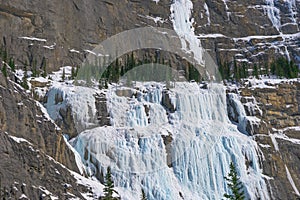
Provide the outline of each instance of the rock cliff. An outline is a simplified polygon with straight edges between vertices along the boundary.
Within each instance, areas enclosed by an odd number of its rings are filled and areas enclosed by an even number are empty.
[[[262,163],[264,174],[269,177],[268,180],[272,197],[274,199],[295,199],[299,198],[297,192],[300,185],[299,168],[300,162],[299,156],[300,154],[300,133],[299,124],[300,120],[299,99],[300,84],[296,81],[280,81],[276,83],[269,81],[260,81],[256,80],[245,83],[245,87],[241,88],[238,93],[241,95],[240,99],[244,107],[247,116],[259,118],[258,119],[255,124],[247,123],[247,132],[252,135],[259,144],[263,156]],[[232,120],[238,123],[238,119],[231,118]]]
[[[0,34],[1,42],[15,59],[20,67],[26,63],[30,65],[35,61],[39,67],[46,61],[48,72],[64,65],[79,65],[88,53],[87,49],[91,50],[97,45],[109,37],[126,30],[149,25],[173,29],[172,23],[170,19],[170,7],[171,1],[167,0],[154,1],[126,0],[119,1],[109,0],[102,1],[90,0],[82,2],[75,0],[63,2],[59,1],[48,1],[42,2],[37,0],[31,1],[27,0],[9,1],[1,0],[0,9]],[[204,47],[218,63],[230,61],[235,57],[237,61],[251,63],[255,62],[260,63],[269,62],[278,56],[284,56],[299,63],[299,18],[300,8],[299,1],[292,0],[288,1],[261,0],[257,1],[229,1],[219,0],[215,1],[209,0],[193,1],[194,5],[193,13],[195,33],[199,36]]]
[[[6,78],[0,72],[0,168],[0,196],[7,198],[18,199],[22,197],[32,199],[49,199],[52,194],[60,199],[71,198],[73,194],[78,197],[82,197],[81,192],[87,192],[87,189],[78,185],[76,179],[70,174],[69,170],[79,171],[76,164],[74,154],[67,145],[63,137],[62,132],[58,126],[54,124],[41,104],[33,99],[24,89],[14,82]]]

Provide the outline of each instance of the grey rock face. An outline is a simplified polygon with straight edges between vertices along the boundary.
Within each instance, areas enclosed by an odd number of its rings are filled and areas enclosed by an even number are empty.
[[[83,197],[79,192],[84,192],[88,191],[84,187],[77,185],[75,179],[66,168],[56,162],[41,150],[37,149],[37,147],[31,143],[23,142],[18,142],[13,139],[6,133],[0,131],[0,172],[1,184],[0,197],[7,199],[41,199],[45,200],[52,199],[51,196],[57,197],[60,199],[67,199],[75,196],[81,198]]]
[[[110,125],[110,118],[107,107],[107,103],[106,94],[100,93],[102,94],[97,94],[95,97],[95,101],[97,113],[97,117],[100,126]]]
[[[34,100],[17,84],[7,79],[0,72],[0,168],[0,196],[5,198],[18,199],[49,199],[53,196],[63,199],[68,199],[74,197],[83,198],[81,194],[89,192],[88,188],[77,184],[77,180],[72,175],[69,170],[78,171],[73,153],[66,144],[61,131],[42,111],[38,103]]]
[[[287,1],[224,1],[220,0],[214,1],[211,0],[207,1],[194,1],[194,7],[199,9],[195,9],[194,16],[196,20],[196,33],[203,35],[202,44],[214,57],[215,55],[220,62],[231,61],[234,56],[239,61],[261,62],[260,63],[271,61],[277,58],[275,57],[285,55],[297,60],[300,52],[294,45],[299,46],[299,20],[300,6],[299,1]],[[207,9],[204,7],[206,3]]]
[[[37,146],[38,149],[43,151],[63,164],[76,171],[77,169],[76,165],[75,165],[73,153],[67,148],[60,130],[50,120],[45,117],[45,113],[42,112],[37,102],[30,97],[20,86],[3,77],[2,73],[0,73],[1,84],[0,87],[0,130],[14,136],[24,138],[33,144]]]
[[[99,1],[95,0],[81,1],[76,0],[63,2],[59,1],[33,1],[25,0],[9,1],[1,0],[0,5],[0,37],[10,54],[14,56],[20,66],[26,63],[30,65],[35,61],[40,68],[44,61],[47,65],[47,71],[51,71],[63,65],[79,65],[88,53],[84,50],[90,50],[109,37],[126,30],[150,25],[172,29],[172,24],[170,20],[170,0],[160,0],[157,4],[153,1],[113,0]],[[234,56],[238,61],[261,62],[268,62],[279,56],[284,55],[299,62],[299,18],[300,8],[299,1],[275,1],[274,5],[263,0],[255,1],[226,1],[220,0],[214,1],[210,0],[206,1],[193,1],[194,5],[193,16],[195,20],[194,26],[196,35],[201,35],[202,44],[217,62],[232,61]],[[155,22],[151,17],[160,17],[163,22],[159,21]],[[274,16],[269,13],[275,12]]]
[[[272,85],[275,88],[251,88],[245,87],[240,90],[241,100],[248,116],[260,118],[260,123],[252,125],[248,124],[246,130],[253,135],[259,146],[262,153],[262,163],[263,173],[271,179],[268,179],[270,193],[273,199],[295,199],[299,198],[292,186],[291,179],[296,187],[300,188],[300,172],[299,145],[300,133],[299,129],[292,127],[299,127],[300,118],[299,109],[299,82],[288,83],[282,82],[283,83]],[[249,106],[250,102],[255,102],[256,106]],[[232,121],[236,121],[233,117]]]
[[[2,0],[0,3],[0,37],[6,45],[9,52],[16,57],[20,66],[26,62],[30,65],[36,58],[39,67],[44,56],[47,63],[47,70],[51,71],[63,65],[76,65],[81,63],[87,53],[83,50],[91,50],[102,41],[111,36],[122,31],[143,26],[146,24],[155,25],[154,21],[145,17],[148,15],[159,16],[164,19],[168,19],[169,13],[169,4],[168,0],[160,1],[158,6],[152,1],[116,1],[111,0],[105,1],[92,0],[84,1],[68,1],[64,2],[60,1],[18,1],[10,2]],[[21,37],[31,37],[43,39],[39,40]],[[70,51],[70,50],[79,50],[79,53]],[[167,21],[166,26],[169,26]]]

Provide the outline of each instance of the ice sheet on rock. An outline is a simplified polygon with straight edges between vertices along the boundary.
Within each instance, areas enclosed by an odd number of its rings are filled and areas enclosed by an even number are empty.
[[[296,195],[300,196],[299,190],[297,188],[291,175],[289,171],[289,170],[285,164],[286,174],[287,172],[287,177]]]
[[[247,133],[247,130],[246,130],[249,119],[241,102],[240,103],[240,98],[237,94],[233,93],[229,93],[228,96],[228,102],[229,100],[231,105],[228,107],[228,111],[229,115],[230,116],[234,119],[237,119],[238,127],[241,132],[246,133]]]
[[[227,14],[227,18],[229,21],[230,17],[231,12],[230,14],[229,9],[227,3],[228,0],[223,0],[225,6],[225,10]]]
[[[86,186],[86,187],[91,189],[93,193],[81,193],[82,196],[87,200],[91,200],[98,199],[99,197],[104,195],[103,192],[104,187],[95,177],[87,178],[73,171],[68,170],[70,171],[70,172],[77,181],[78,184],[81,185]]]
[[[177,33],[181,41],[182,47],[183,50],[189,53],[192,53],[195,60],[200,64],[204,65],[204,61],[202,57],[203,55],[203,49],[200,41],[195,34],[193,25],[194,23],[194,18],[192,18],[193,5],[192,1],[188,0],[175,0],[171,5],[171,18],[175,32]]]
[[[74,157],[75,157],[76,164],[81,175],[83,175],[85,172],[85,166],[82,162],[81,157],[79,154],[73,147],[66,138],[64,135],[64,140],[69,149],[74,153]]]
[[[176,83],[174,88],[169,91],[176,102],[176,110],[172,115],[172,123],[168,121],[170,117],[160,104],[163,90],[161,84],[150,84],[140,85],[132,90],[137,93],[131,97],[117,96],[112,91],[108,92],[108,97],[110,113],[113,119],[113,126],[99,127],[84,131],[71,142],[80,155],[89,175],[101,178],[100,174],[105,172],[107,167],[111,166],[116,187],[123,199],[136,199],[140,197],[141,187],[145,190],[149,199],[163,200],[170,199],[181,199],[179,193],[186,199],[221,199],[224,193],[229,191],[223,177],[228,174],[231,160],[237,165],[238,173],[241,177],[247,197],[253,199],[259,197],[263,199],[269,199],[268,191],[259,164],[258,147],[255,141],[238,131],[237,127],[231,124],[227,116],[226,97],[224,85],[210,85],[207,90],[203,89],[196,83]],[[148,117],[142,105],[151,106]],[[144,121],[147,116],[148,123],[138,123]],[[246,167],[245,162],[251,162],[250,166]],[[134,110],[136,114],[127,115]],[[132,127],[130,122],[136,122]],[[142,112],[137,114],[138,109]]]
[[[267,14],[274,27],[276,28],[278,32],[280,32],[281,24],[280,18],[281,20],[280,14],[280,10],[275,6],[275,2],[277,1],[273,0],[265,0],[267,5],[264,7],[265,11]]]
[[[47,101],[45,106],[50,116],[54,121],[58,119],[62,119],[60,112],[62,108],[65,112],[69,106],[74,114],[73,116],[75,124],[77,130],[80,131],[85,129],[96,125],[97,123],[96,110],[95,99],[94,95],[96,94],[97,90],[90,88],[78,86],[70,85],[66,84],[54,83],[52,87],[49,90],[47,94]]]
[[[136,86],[136,89],[125,88],[121,88],[117,90],[131,90],[131,92],[137,94],[137,97],[130,98],[123,96],[118,96],[114,91],[108,93],[108,107],[111,119],[111,124],[116,127],[126,127],[147,126],[151,124],[158,124],[156,125],[167,123],[166,111],[161,104],[162,96],[163,84],[158,84],[150,83],[147,85],[142,87]]]
[[[206,13],[207,19],[207,25],[210,25],[211,24],[210,15],[209,9],[206,3],[204,3],[204,8]]]

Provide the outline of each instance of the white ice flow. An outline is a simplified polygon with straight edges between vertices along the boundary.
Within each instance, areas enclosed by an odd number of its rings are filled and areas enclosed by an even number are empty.
[[[183,50],[189,53],[192,53],[195,60],[200,64],[204,65],[203,54],[203,49],[200,41],[197,37],[194,32],[194,26],[193,26],[195,22],[193,17],[192,16],[193,4],[191,0],[175,0],[171,6],[170,11],[171,9],[171,18],[175,32],[177,33],[181,41],[182,47]]]
[[[236,165],[247,196],[251,199],[269,199],[267,187],[260,167],[259,148],[254,140],[238,131],[237,126],[230,123],[227,114],[226,98],[224,86],[219,85],[212,85],[207,89],[201,89],[197,83],[176,83],[176,87],[168,90],[170,104],[175,107],[175,112],[171,113],[162,104],[164,89],[162,84],[154,83],[138,84],[136,89],[132,89],[133,97],[118,96],[115,92],[116,88],[111,88],[107,94],[108,108],[110,112],[112,126],[94,128],[83,132],[71,142],[80,155],[89,175],[102,180],[108,166],[111,166],[115,185],[122,199],[138,199],[141,194],[141,189],[144,188],[149,200],[186,199],[221,199],[225,192],[229,192],[224,177],[228,175],[230,162],[233,161]],[[86,107],[86,102],[81,106]]]
[[[71,84],[65,84],[58,82],[54,82],[47,94],[47,101],[45,106],[49,115],[54,121],[58,120],[62,120],[61,112],[66,112],[70,111],[70,107],[72,107],[73,117],[75,122],[75,127],[77,131],[81,131],[91,127],[96,126],[97,121],[96,120],[96,110],[95,99],[94,95],[97,93],[95,89],[77,86],[75,87]]]
[[[60,108],[70,106],[80,126],[86,129],[70,142],[79,154],[88,174],[102,181],[108,165],[112,168],[113,179],[117,190],[123,200],[139,199],[143,188],[149,200],[167,200],[222,199],[224,193],[230,193],[224,178],[228,174],[230,162],[234,162],[243,183],[245,192],[248,199],[270,199],[260,164],[259,148],[256,142],[246,135],[238,131],[237,126],[232,124],[229,120],[227,114],[226,96],[224,87],[220,85],[210,85],[208,89],[202,89],[197,83],[176,83],[175,88],[166,91],[163,85],[158,83],[139,84],[135,89],[130,89],[133,95],[117,96],[115,91],[123,88],[110,88],[106,95],[111,126],[106,126],[93,128],[89,125],[95,126],[95,100],[93,96],[98,91],[81,87],[52,87],[49,93],[47,107],[51,117],[60,117],[59,112]],[[192,13],[193,3],[189,0],[174,0],[171,6],[171,17],[174,29],[180,37],[183,50],[191,53],[199,64],[203,64],[203,51],[200,41],[194,33]],[[243,106],[238,106],[238,113],[245,113]],[[60,101],[62,95],[64,101]]]

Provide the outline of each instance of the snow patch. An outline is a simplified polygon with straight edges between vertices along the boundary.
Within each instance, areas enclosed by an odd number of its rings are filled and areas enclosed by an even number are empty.
[[[45,39],[33,37],[18,37],[21,39],[35,41],[43,42],[47,42],[47,40]]]
[[[10,135],[8,136],[16,142],[19,143],[25,142],[31,145],[31,143],[27,140],[26,139],[13,136]]]
[[[295,184],[289,171],[289,170],[285,164],[286,174],[287,172],[287,177],[292,187],[295,192],[296,195],[300,196],[299,190],[297,188]]]

